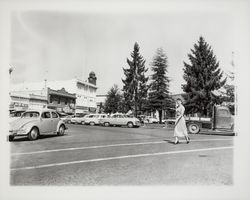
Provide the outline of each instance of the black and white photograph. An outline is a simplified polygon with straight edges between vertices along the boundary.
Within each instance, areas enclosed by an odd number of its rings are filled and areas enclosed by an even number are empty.
[[[249,0],[222,0],[154,1],[148,0],[124,1],[120,0],[92,1],[60,1],[0,0],[1,11],[0,50],[2,107],[1,112],[1,151],[2,158],[0,199],[56,199],[95,199],[249,199],[250,173],[248,113],[249,91]]]

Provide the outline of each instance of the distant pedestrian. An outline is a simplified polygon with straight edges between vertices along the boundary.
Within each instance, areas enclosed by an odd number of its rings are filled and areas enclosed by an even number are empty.
[[[178,144],[179,142],[179,137],[185,137],[187,143],[191,142],[190,141],[190,139],[188,135],[186,124],[184,116],[185,109],[183,105],[182,106],[182,101],[179,97],[176,101],[176,119],[174,133],[175,140],[175,144]]]

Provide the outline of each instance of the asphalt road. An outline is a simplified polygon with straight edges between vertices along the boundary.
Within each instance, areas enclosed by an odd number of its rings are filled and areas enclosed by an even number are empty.
[[[190,135],[191,141],[188,145],[183,139],[179,145],[173,145],[173,130],[161,128],[153,128],[143,127],[137,128],[107,127],[80,125],[69,125],[69,128],[64,136],[44,136],[35,141],[30,141],[25,138],[20,138],[10,143],[11,147],[11,158],[10,181],[10,185],[229,185],[233,184],[233,136],[203,135],[205,134]]]

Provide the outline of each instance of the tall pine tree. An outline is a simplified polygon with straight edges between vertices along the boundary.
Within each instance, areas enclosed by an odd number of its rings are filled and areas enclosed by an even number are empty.
[[[169,85],[170,81],[167,75],[167,67],[168,69],[167,57],[162,48],[158,48],[160,49],[157,49],[155,57],[153,59],[152,66],[151,70],[153,71],[152,77],[152,81],[150,85],[149,100],[149,105],[148,105],[151,110],[157,110],[159,114],[159,118],[161,124],[162,121],[162,114],[163,110],[165,110],[170,111],[171,109],[174,105],[173,99],[170,97],[169,92]]]
[[[140,52],[139,53],[140,48],[137,42],[136,44],[135,42],[133,51],[131,54],[132,59],[130,61],[127,57],[127,63],[129,66],[129,68],[123,68],[124,73],[125,75],[125,79],[122,79],[124,85],[123,87],[124,97],[126,104],[127,110],[134,109],[135,116],[137,116],[138,112],[138,111],[142,111],[146,102],[147,97],[148,85],[147,87],[148,78],[145,74],[148,70],[145,66],[145,61],[142,56],[141,57]]]
[[[121,94],[119,89],[117,85],[115,83],[115,85],[111,87],[111,88],[108,92],[106,100],[104,106],[104,112],[107,113],[113,113],[120,112],[122,108],[122,94]]]
[[[198,43],[194,45],[194,49],[191,49],[191,54],[187,54],[190,61],[190,65],[184,62],[184,73],[183,77],[187,84],[183,84],[182,87],[183,91],[186,92],[186,108],[188,113],[199,113],[203,116],[211,116],[212,110],[212,106],[215,104],[221,103],[221,98],[213,94],[213,91],[215,91],[222,87],[225,83],[226,79],[222,80],[223,73],[219,67],[219,63],[216,58],[211,48],[207,42],[205,42],[204,38],[200,36]]]

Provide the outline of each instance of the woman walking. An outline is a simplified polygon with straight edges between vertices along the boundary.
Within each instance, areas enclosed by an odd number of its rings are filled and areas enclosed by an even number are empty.
[[[187,144],[190,142],[190,137],[189,139],[188,134],[185,120],[184,115],[185,109],[183,105],[182,106],[182,101],[179,97],[176,101],[177,104],[176,111],[177,118],[176,119],[174,132],[175,142],[173,143],[178,144],[179,142],[179,137],[185,137]]]

